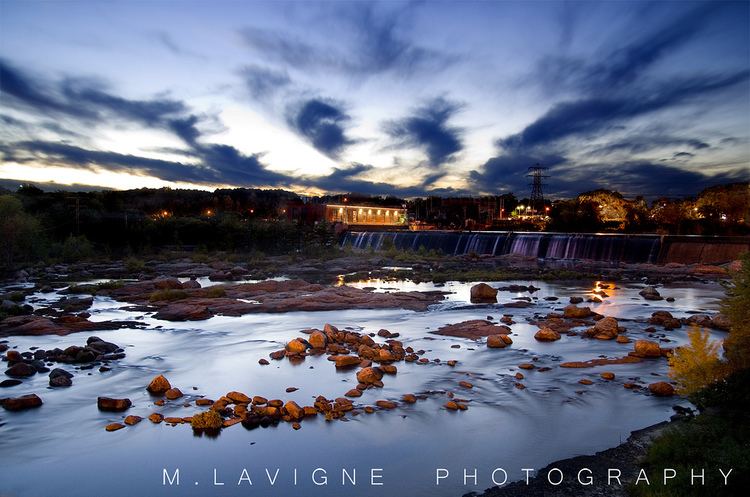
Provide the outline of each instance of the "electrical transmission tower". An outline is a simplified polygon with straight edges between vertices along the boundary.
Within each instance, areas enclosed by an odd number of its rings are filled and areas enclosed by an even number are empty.
[[[528,168],[527,176],[532,177],[531,187],[530,206],[533,214],[544,214],[545,210],[543,191],[543,179],[550,176],[543,173],[549,168],[541,167],[539,163],[534,166]]]

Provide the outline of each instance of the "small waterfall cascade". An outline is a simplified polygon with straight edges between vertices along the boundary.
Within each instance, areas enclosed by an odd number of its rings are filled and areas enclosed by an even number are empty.
[[[495,255],[518,254],[531,257],[555,259],[580,259],[613,262],[644,263],[656,263],[659,256],[662,240],[659,235],[581,234],[526,232],[459,232],[437,231],[349,231],[343,238],[342,245],[362,250],[373,250],[378,251],[391,244],[400,250],[418,250],[423,247],[427,250],[435,250],[448,255],[463,255],[473,253],[484,255]]]

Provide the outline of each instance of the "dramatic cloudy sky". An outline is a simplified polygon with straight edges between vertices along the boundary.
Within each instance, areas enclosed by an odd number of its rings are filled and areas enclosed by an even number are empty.
[[[538,162],[550,169],[548,192],[556,197],[601,187],[650,196],[691,194],[713,184],[750,179],[750,2],[383,2],[115,2],[0,0],[0,179],[119,188],[168,186],[210,188],[219,186],[280,187],[308,193],[352,191],[401,195],[527,192],[526,168]]]

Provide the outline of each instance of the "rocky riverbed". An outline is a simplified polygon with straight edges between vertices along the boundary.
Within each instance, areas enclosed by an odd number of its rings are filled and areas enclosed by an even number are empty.
[[[529,278],[504,281],[485,280],[487,288],[471,291],[477,283],[403,278],[405,267],[385,267],[368,261],[367,278],[351,281],[352,265],[337,260],[336,275],[315,264],[317,277],[305,282],[299,267],[258,277],[247,264],[242,271],[188,263],[160,263],[142,275],[90,266],[90,280],[71,283],[64,279],[80,272],[75,267],[42,268],[3,288],[18,310],[0,322],[0,347],[7,370],[0,421],[4,467],[0,488],[16,495],[97,495],[105,482],[115,482],[111,495],[145,494],[162,491],[162,467],[180,467],[191,485],[180,487],[180,495],[202,495],[216,467],[228,475],[225,494],[244,495],[248,488],[235,485],[244,467],[258,474],[255,489],[287,496],[292,488],[313,495],[351,495],[352,487],[341,484],[315,485],[307,472],[323,465],[339,478],[341,468],[383,468],[385,490],[400,495],[459,495],[493,486],[488,474],[499,465],[507,468],[510,482],[524,477],[521,468],[541,468],[560,458],[599,451],[618,444],[633,431],[670,418],[674,405],[688,405],[674,394],[665,370],[668,351],[684,343],[689,326],[704,326],[721,339],[727,324],[718,313],[723,266],[708,270],[697,267],[636,273],[621,267],[600,275],[618,277],[554,281],[532,277],[545,270],[529,262]],[[264,467],[281,469],[283,481],[272,487],[260,478]],[[457,271],[453,259],[442,266],[431,260],[419,271]],[[465,485],[460,475],[463,468],[478,468],[477,484]],[[359,484],[357,495],[383,495],[384,487]],[[294,487],[287,475],[295,467],[308,475]],[[448,469],[451,476],[435,484],[436,468]],[[490,261],[463,261],[474,271]],[[147,389],[160,375],[167,384]],[[77,487],[59,485],[66,479],[75,479]]]

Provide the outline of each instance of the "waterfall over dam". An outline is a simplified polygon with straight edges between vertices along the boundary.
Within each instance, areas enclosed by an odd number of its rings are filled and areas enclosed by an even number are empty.
[[[350,231],[343,236],[342,245],[354,248],[379,250],[391,244],[400,250],[418,250],[423,247],[428,250],[435,250],[447,255],[463,255],[473,253],[481,255],[496,255],[517,254],[531,257],[555,259],[574,259],[634,263],[721,263],[737,259],[742,253],[750,250],[750,237],[724,237],[678,236],[647,234],[590,234],[568,233],[516,232],[401,231]]]

